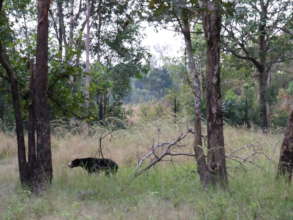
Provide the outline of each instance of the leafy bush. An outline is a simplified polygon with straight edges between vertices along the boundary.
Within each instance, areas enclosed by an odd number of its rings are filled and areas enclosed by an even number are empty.
[[[292,81],[290,82],[289,82],[288,86],[287,91],[289,95],[293,95],[293,81]]]
[[[272,115],[272,119],[271,124],[272,122],[272,127],[283,127],[287,126],[288,119],[289,117],[289,113],[287,111],[283,110],[276,110]]]

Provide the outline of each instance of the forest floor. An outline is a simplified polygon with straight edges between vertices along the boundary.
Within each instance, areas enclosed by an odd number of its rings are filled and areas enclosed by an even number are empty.
[[[138,159],[150,150],[152,145],[161,142],[170,142],[186,130],[187,124],[183,122],[175,124],[170,120],[158,120],[150,122],[138,123],[126,129],[116,131],[103,140],[103,152],[105,157],[115,160],[120,165],[117,175],[109,177],[101,175],[88,175],[82,168],[69,169],[66,164],[74,158],[97,156],[98,142],[100,136],[106,132],[103,128],[90,129],[91,136],[87,134],[80,128],[68,133],[61,125],[53,131],[52,142],[54,174],[54,179],[51,187],[41,195],[35,196],[19,187],[15,137],[10,134],[0,132],[0,219],[24,220],[78,219],[125,219],[129,220],[144,219],[177,219],[181,220],[194,219],[219,220],[241,219],[246,220],[293,220],[293,187],[288,185],[282,180],[275,180],[279,151],[283,136],[282,132],[275,131],[265,135],[257,129],[252,129],[225,127],[225,143],[229,176],[229,189],[225,191],[214,189],[205,190],[200,186],[198,177],[195,171],[195,164],[192,157],[178,157],[171,161],[165,161],[141,176],[133,178],[134,170]],[[182,142],[186,146],[181,148],[186,152],[192,152],[192,135]]]

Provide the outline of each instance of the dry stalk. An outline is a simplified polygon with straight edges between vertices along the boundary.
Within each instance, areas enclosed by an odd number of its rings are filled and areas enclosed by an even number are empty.
[[[166,161],[165,157],[169,156],[169,161],[173,163],[172,156],[189,156],[194,157],[195,155],[194,153],[190,153],[178,152],[178,149],[181,149],[186,146],[179,143],[190,134],[194,134],[194,130],[186,128],[188,129],[185,133],[181,133],[176,139],[171,142],[166,142],[155,144],[154,141],[148,152],[138,159],[137,165],[134,173],[134,177],[137,177],[156,165],[158,163],[162,161]],[[257,165],[257,160],[259,156],[264,156],[265,158],[273,163],[277,163],[273,159],[268,156],[265,152],[256,145],[252,144],[247,144],[232,151],[225,156],[227,160],[236,161],[240,166],[234,168],[241,168],[246,171],[248,164],[252,165],[260,169],[264,169],[258,164]],[[243,151],[247,151],[250,153],[243,155],[245,156],[241,155]],[[145,162],[146,166],[142,167]],[[217,149],[209,149],[212,150],[219,150]],[[150,162],[146,163],[147,159]]]
[[[103,139],[104,139],[108,136],[110,136],[108,135],[112,136],[112,134],[114,131],[115,130],[111,130],[107,132],[99,137],[99,144],[97,154],[99,158],[104,158],[102,144]]]

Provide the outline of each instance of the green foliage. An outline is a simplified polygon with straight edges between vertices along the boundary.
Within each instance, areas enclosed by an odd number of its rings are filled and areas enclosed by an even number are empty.
[[[125,113],[122,107],[122,99],[130,92],[130,79],[143,75],[148,69],[148,53],[141,45],[137,15],[138,5],[133,1],[90,1],[92,7],[91,18],[91,31],[94,36],[91,40],[91,54],[93,59],[90,73],[85,73],[83,55],[85,48],[83,41],[83,15],[86,5],[81,1],[79,15],[74,10],[74,23],[71,22],[72,15],[70,10],[72,2],[66,1],[63,3],[63,15],[65,30],[61,39],[58,30],[61,21],[56,2],[51,3],[51,11],[53,19],[49,28],[49,81],[48,94],[50,107],[51,119],[68,121],[73,118],[91,123],[96,123],[109,117],[125,118]],[[0,20],[1,27],[0,36],[1,41],[6,48],[12,65],[17,74],[17,78],[20,88],[21,104],[24,120],[28,118],[29,92],[30,73],[27,66],[28,60],[35,56],[36,40],[36,26],[30,24],[35,23],[37,13],[35,4],[31,0],[19,1],[4,2],[4,11],[1,15]],[[0,95],[0,101],[3,107],[11,109],[11,102],[7,85]],[[91,77],[91,81],[89,91],[91,100],[85,100],[85,85],[84,80],[85,76]],[[8,124],[7,118],[9,110],[0,115],[2,124]],[[5,78],[5,74],[0,74],[1,80]],[[60,50],[60,40],[64,49]],[[102,97],[104,102],[98,101]],[[103,108],[104,113],[100,114]]]
[[[237,95],[233,89],[227,90],[224,97],[223,106],[224,120],[228,123],[232,125],[245,125],[245,123],[248,127],[252,121],[256,122],[253,120],[254,116],[258,113],[255,111],[255,94],[254,96],[255,91],[253,87],[253,84],[244,84],[242,94],[238,95]]]
[[[13,123],[14,125],[14,115],[12,111],[7,111],[7,109],[12,109],[11,98],[11,97],[8,92],[10,88],[9,89],[9,85],[5,80],[1,80],[0,78],[0,130],[5,131],[10,130],[14,128]]]
[[[288,86],[287,91],[289,95],[293,96],[293,81],[292,81],[290,82],[289,82]]]
[[[262,6],[262,1],[254,0],[237,0],[233,5],[233,13],[225,15],[223,23],[224,27],[224,37],[222,38],[225,42],[224,43],[226,49],[239,58],[244,59],[251,64],[254,65],[258,63],[262,65],[268,70],[276,63],[286,62],[292,59],[291,53],[292,49],[292,38],[288,31],[280,32],[276,31],[279,26],[281,30],[289,25],[292,20],[292,13],[287,13],[293,9],[292,2],[289,0],[280,1],[278,5],[271,1],[267,1],[267,3]],[[266,50],[260,51],[260,37],[263,37],[267,48]],[[261,59],[265,56],[265,60]]]
[[[277,109],[273,112],[272,117],[272,122],[271,122],[273,127],[275,128],[282,127],[286,127],[288,123],[289,113],[287,111],[279,109]]]

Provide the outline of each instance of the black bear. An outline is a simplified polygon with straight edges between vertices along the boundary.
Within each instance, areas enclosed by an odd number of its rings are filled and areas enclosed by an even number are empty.
[[[80,159],[76,159],[70,162],[68,165],[70,168],[79,167],[86,169],[89,174],[96,173],[98,173],[102,171],[107,175],[116,173],[118,169],[118,167],[117,163],[110,159],[102,158],[78,158]]]

